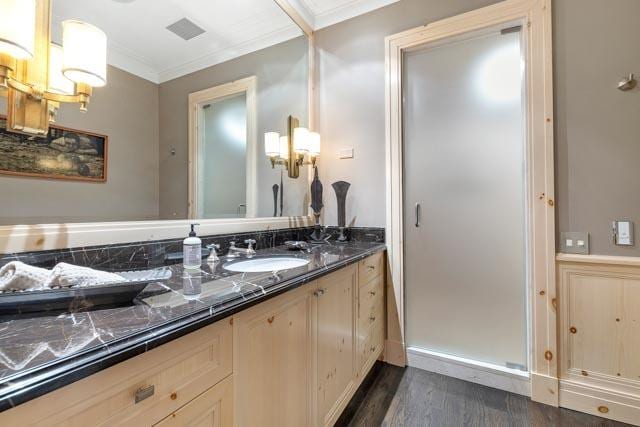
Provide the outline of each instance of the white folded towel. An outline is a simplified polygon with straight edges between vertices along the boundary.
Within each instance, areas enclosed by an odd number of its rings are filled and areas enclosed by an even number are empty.
[[[42,268],[31,266],[19,261],[12,261],[0,268],[0,292],[5,291],[36,290],[45,288],[49,278],[50,272],[49,270]]]
[[[86,267],[77,266],[65,263],[58,263],[50,273],[49,279],[46,286],[52,288],[78,286],[79,287],[121,282],[125,280],[118,274],[96,270]]]

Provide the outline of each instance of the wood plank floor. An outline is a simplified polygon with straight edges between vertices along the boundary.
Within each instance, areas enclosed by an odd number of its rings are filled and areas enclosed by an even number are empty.
[[[577,426],[583,427],[595,426],[620,427],[628,425],[566,409],[556,408],[533,402],[529,398],[519,395],[413,368],[401,368],[381,363],[359,390],[337,425],[344,426],[438,426]]]

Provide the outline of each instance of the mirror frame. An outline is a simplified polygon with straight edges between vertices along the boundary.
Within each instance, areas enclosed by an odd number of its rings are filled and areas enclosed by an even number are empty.
[[[310,226],[315,224],[310,206],[305,216],[223,219],[195,219],[173,220],[95,222],[77,223],[49,224],[15,225],[0,226],[0,254],[4,254],[81,247],[129,243],[186,237],[190,224],[196,222],[200,225],[197,230],[199,235],[209,235],[271,230]],[[315,49],[313,29],[291,6],[288,0],[273,0],[307,36],[308,47],[307,122],[310,130],[315,130],[315,92],[314,88],[315,76]],[[311,166],[306,167],[310,183],[313,178],[313,171]]]

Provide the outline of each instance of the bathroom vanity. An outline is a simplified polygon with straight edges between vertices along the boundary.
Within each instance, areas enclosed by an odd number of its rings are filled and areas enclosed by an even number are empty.
[[[295,253],[280,247],[258,251],[257,257],[293,256],[310,261],[307,265],[276,273],[236,273],[224,269],[225,257],[213,267],[204,264],[201,273],[188,272],[179,265],[171,266],[175,277],[167,284],[171,291],[160,292],[151,286],[139,298],[143,303],[134,306],[9,321],[3,324],[5,330],[24,331],[2,341],[11,345],[13,354],[2,354],[14,364],[14,371],[2,370],[0,425],[185,425],[196,422],[200,425],[222,426],[241,425],[333,425],[383,350],[385,329],[384,266],[385,244],[372,242],[351,242],[346,244],[322,245],[305,252]],[[41,336],[40,342],[29,342],[37,336],[36,329]],[[64,350],[56,357],[55,348]]]

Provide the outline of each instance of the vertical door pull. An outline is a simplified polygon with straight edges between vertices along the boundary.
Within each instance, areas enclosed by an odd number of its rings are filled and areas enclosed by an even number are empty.
[[[421,208],[420,203],[416,203],[415,206],[415,227],[419,227],[420,225],[420,218]]]

